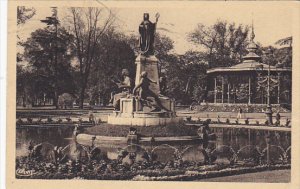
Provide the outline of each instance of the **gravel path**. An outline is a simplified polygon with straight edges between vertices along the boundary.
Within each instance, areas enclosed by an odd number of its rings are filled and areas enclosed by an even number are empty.
[[[204,179],[199,180],[199,181],[208,182],[247,182],[266,183],[286,183],[290,182],[291,176],[291,170],[273,170],[271,171],[266,171],[254,173],[250,173],[238,175],[229,176],[212,178]]]

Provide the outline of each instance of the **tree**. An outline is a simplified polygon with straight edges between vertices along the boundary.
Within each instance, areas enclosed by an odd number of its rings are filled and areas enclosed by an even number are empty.
[[[26,104],[31,104],[32,100],[33,99],[31,99],[34,95],[33,91],[32,74],[28,68],[24,68],[24,66],[17,64],[17,104],[19,104],[19,100],[22,99],[22,106],[26,107]]]
[[[29,8],[27,8],[24,6],[18,6],[17,9],[17,25],[23,24],[28,20],[33,17],[36,13],[36,11],[33,7]]]
[[[290,48],[292,46],[292,42],[293,40],[292,36],[287,37],[282,39],[279,39],[279,40],[274,43],[281,46],[288,45]]]
[[[80,107],[82,110],[84,101],[86,88],[87,88],[88,81],[90,74],[91,66],[97,61],[95,58],[96,50],[96,46],[100,44],[102,35],[104,35],[106,31],[110,28],[113,22],[113,17],[110,11],[106,17],[104,9],[98,8],[71,8],[72,22],[71,20],[72,28],[72,32],[75,37],[75,42],[74,47],[75,45],[77,59],[79,63],[80,90]]]
[[[38,96],[43,93],[46,93],[52,96],[54,100],[54,105],[57,106],[57,100],[58,94],[61,94],[65,92],[74,93],[75,91],[75,87],[71,73],[72,72],[71,61],[72,60],[71,45],[73,38],[64,28],[59,28],[57,32],[57,36],[54,34],[55,32],[53,27],[50,26],[45,28],[37,30],[31,33],[31,37],[23,44],[24,48],[24,58],[28,61],[28,65],[31,69],[30,75],[34,78],[32,82],[34,86],[33,89],[34,94]],[[58,61],[55,64],[55,59]]]
[[[18,6],[17,9],[17,24],[18,28],[24,24],[25,24],[25,22],[31,18],[36,14],[36,10],[34,8],[30,8],[23,6]],[[16,58],[17,62],[21,62],[23,58],[23,57],[22,53],[18,52],[17,51],[17,56]],[[21,47],[22,47],[23,44],[19,37],[19,35],[17,35],[17,45]]]
[[[266,63],[266,64],[270,63],[271,66],[274,66],[279,68],[286,67],[292,67],[292,48],[291,46],[287,47],[277,48],[272,46],[268,46],[266,47],[259,47],[258,52],[259,55],[262,56],[262,62]]]
[[[207,64],[203,56],[206,56],[201,52],[189,51],[182,55],[176,55],[178,56],[171,55],[169,56],[173,58],[168,62],[166,68],[167,84],[168,88],[167,92],[170,97],[174,98],[184,104],[189,104],[193,101],[199,102],[205,99],[206,95],[206,74]]]
[[[278,53],[280,57],[280,60],[279,60],[281,64],[278,66],[287,67],[292,67],[292,45],[293,39],[291,35],[290,37],[287,37],[279,40],[274,44],[279,44],[281,46],[286,46],[287,44],[287,47],[280,48]]]
[[[206,76],[207,63],[205,59],[205,54],[201,52],[189,51],[182,56],[182,57],[184,64],[185,64],[183,77],[182,79],[186,81],[186,85],[185,92],[187,99],[186,103],[190,103],[193,101],[200,102],[205,99],[206,93]]]
[[[166,73],[165,73],[167,80],[167,96],[168,96],[177,100],[181,100],[185,98],[185,87],[187,80],[182,78],[189,76],[184,76],[184,72],[183,71],[185,66],[178,55],[171,55],[169,56],[169,60],[170,61],[166,62],[166,69],[165,67]]]
[[[210,68],[217,67],[225,67],[234,65],[240,62],[242,57],[246,52],[246,47],[248,43],[247,37],[249,29],[247,26],[240,25],[236,27],[235,23],[229,23],[226,21],[217,21],[213,26],[207,27],[202,24],[198,24],[194,31],[190,32],[188,36],[189,41],[190,41],[205,48],[205,52],[207,57],[208,63]]]
[[[155,36],[154,48],[155,52],[154,52],[159,61],[160,65],[160,69],[165,69],[166,65],[170,58],[170,53],[172,49],[173,51],[174,45],[174,41],[173,41],[168,37],[157,32]]]
[[[91,73],[91,77],[89,83],[88,89],[92,97],[91,100],[95,101],[96,97],[101,97],[107,102],[110,97],[110,93],[113,91],[116,86],[112,81],[112,76],[116,76],[120,75],[122,69],[128,69],[130,74],[130,78],[135,78],[135,55],[133,50],[129,44],[128,40],[131,40],[121,33],[117,33],[115,30],[111,29],[101,37],[101,43],[96,46],[95,60],[96,58],[97,60],[92,66]]]

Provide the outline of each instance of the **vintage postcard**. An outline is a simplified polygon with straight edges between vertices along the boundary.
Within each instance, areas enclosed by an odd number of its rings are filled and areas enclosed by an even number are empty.
[[[36,1],[9,1],[8,21],[7,158],[7,188],[11,189],[35,187],[40,188],[150,188],[154,187],[169,188],[254,188],[299,188],[299,112],[299,44],[300,2],[262,2],[154,1]]]

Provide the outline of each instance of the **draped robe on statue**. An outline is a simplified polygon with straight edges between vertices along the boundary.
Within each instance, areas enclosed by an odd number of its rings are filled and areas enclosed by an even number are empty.
[[[146,55],[154,55],[154,35],[156,24],[157,23],[153,23],[148,20],[144,20],[139,26],[140,40],[140,44],[141,54]]]

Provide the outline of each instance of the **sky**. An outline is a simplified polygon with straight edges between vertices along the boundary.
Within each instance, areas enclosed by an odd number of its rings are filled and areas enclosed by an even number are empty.
[[[254,25],[255,40],[264,46],[273,45],[278,40],[285,37],[292,36],[292,23],[293,13],[290,6],[285,6],[271,2],[272,4],[257,3],[253,2],[241,3],[211,2],[197,3],[172,4],[164,2],[154,3],[137,2],[131,5],[125,4],[119,5],[107,3],[98,4],[106,9],[111,9],[116,17],[115,24],[119,30],[127,34],[133,34],[138,35],[138,26],[142,20],[144,11],[150,13],[150,20],[155,21],[155,13],[159,12],[160,16],[157,28],[158,32],[171,38],[174,42],[174,53],[182,54],[190,49],[195,50],[201,50],[201,47],[196,46],[187,40],[188,33],[194,30],[198,23],[209,26],[213,24],[218,20],[225,20],[229,22],[234,22],[238,25],[241,24],[251,26],[253,20]],[[23,25],[18,27],[18,33],[22,41],[30,36],[30,33],[44,26],[39,20],[51,15],[51,11],[50,7],[40,7],[36,6],[36,15],[30,20]],[[64,25],[68,12],[67,7],[58,7],[58,15]]]

